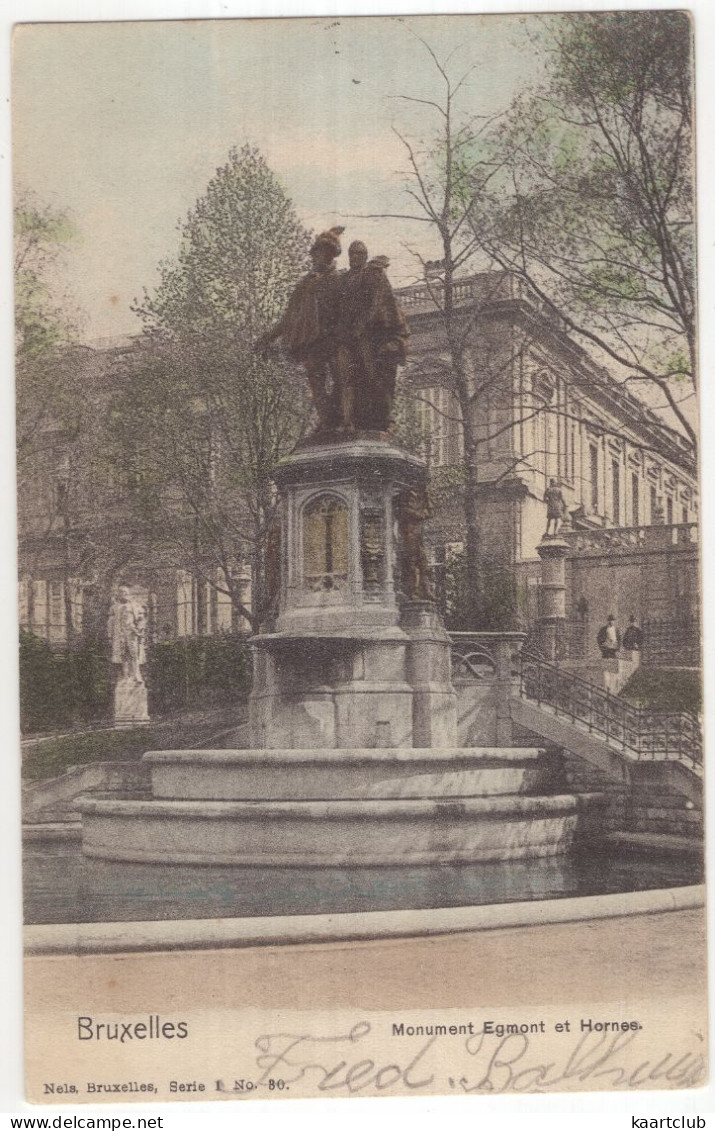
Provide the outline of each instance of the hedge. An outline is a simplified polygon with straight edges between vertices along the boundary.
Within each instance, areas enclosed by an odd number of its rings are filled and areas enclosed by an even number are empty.
[[[55,652],[45,640],[27,632],[20,632],[20,651],[21,730],[25,734],[44,731],[65,730],[111,720],[115,668],[108,660],[106,643],[95,639],[83,640],[78,648],[65,652]],[[244,636],[220,636],[182,638],[176,641],[156,643],[150,647],[145,673],[149,692],[149,710],[151,716],[162,716],[183,708],[221,705],[239,701],[247,695],[250,684],[250,651]]]
[[[216,705],[233,702],[245,697],[249,691],[251,667],[250,651],[245,637],[225,635],[206,637],[185,637],[174,641],[156,643],[151,649],[146,669],[150,713],[163,714],[185,707]]]
[[[669,711],[680,711],[698,714],[701,709],[702,692],[700,672],[681,669],[649,668],[641,667],[635,671],[619,694],[636,705],[654,710]]]

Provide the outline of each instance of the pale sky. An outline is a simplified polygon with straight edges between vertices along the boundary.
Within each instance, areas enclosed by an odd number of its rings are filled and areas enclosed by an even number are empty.
[[[392,126],[413,138],[426,138],[438,125],[437,113],[426,106],[414,107],[393,96],[439,99],[442,81],[416,34],[423,37],[442,60],[451,54],[456,77],[474,65],[460,101],[466,113],[490,115],[507,108],[516,90],[536,76],[538,64],[529,46],[523,16],[456,16],[452,17],[193,21],[177,22],[31,25],[15,30],[13,75],[14,175],[16,188],[30,188],[42,201],[71,209],[82,238],[67,250],[66,285],[84,318],[83,335],[87,340],[136,332],[140,324],[129,304],[155,283],[157,262],[176,253],[178,226],[233,145],[256,144],[284,185],[306,227],[318,230],[343,222],[347,239],[364,238],[371,253],[389,255],[393,284],[412,282],[418,269],[402,245],[409,240],[428,257],[439,254],[426,225],[352,218],[354,214],[409,210],[404,193],[406,154]]]

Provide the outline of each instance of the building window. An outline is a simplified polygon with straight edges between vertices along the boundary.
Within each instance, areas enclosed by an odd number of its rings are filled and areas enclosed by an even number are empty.
[[[558,449],[558,417],[555,417],[553,413],[549,411],[545,415],[545,426],[546,440],[545,444],[546,474],[547,478],[552,476],[559,477]]]
[[[46,580],[32,580],[32,608],[31,630],[34,634],[47,639],[48,635],[47,585]]]
[[[425,455],[432,466],[444,466],[455,462],[461,457],[463,450],[463,441],[459,402],[450,390],[442,386],[433,386],[421,389],[416,402],[416,420],[417,426],[422,435]],[[485,430],[484,439],[488,439],[491,430],[498,431],[498,423],[494,422],[492,408],[487,404],[485,411]]]
[[[430,439],[431,451],[431,462],[436,466],[443,466],[447,461],[446,455],[448,439],[448,421],[446,417],[448,393],[442,386],[431,390],[431,398],[432,406],[430,411],[431,421],[431,435]]]
[[[83,624],[84,602],[84,587],[81,579],[77,578],[69,578],[70,607],[73,631],[78,634],[82,634]]]
[[[179,570],[176,577],[177,589],[177,636],[184,637],[194,635],[194,591],[192,575],[188,571]]]
[[[19,622],[20,628],[26,631],[31,631],[30,614],[30,599],[31,581],[27,578],[21,578],[19,584]]]
[[[64,643],[66,633],[65,620],[64,593],[64,584],[60,581],[49,581],[48,586],[49,632],[49,640],[53,643]]]
[[[632,524],[635,528],[640,525],[639,477],[636,473],[632,473],[631,479],[632,497]]]
[[[590,462],[590,497],[591,509],[593,513],[598,513],[599,505],[598,476],[599,470],[598,447],[594,444],[589,444]]]
[[[666,525],[673,525],[673,499],[672,495],[666,495]]]
[[[348,568],[348,508],[335,498],[321,497],[309,504],[305,511],[303,528],[304,580],[307,587],[312,590],[329,590],[343,587],[347,580]]]
[[[657,491],[655,485],[651,484],[649,489],[650,493],[650,520],[652,524],[654,522],[657,510]]]
[[[612,508],[614,525],[620,525],[621,518],[620,495],[620,469],[618,460],[612,460]]]
[[[215,609],[212,609],[214,632],[230,632],[232,628],[232,604],[231,597],[228,591],[228,583],[224,571],[220,568],[217,573],[216,587],[214,591],[216,596]]]
[[[688,514],[688,510],[687,506],[682,506],[682,516],[681,520],[683,524],[688,524],[689,520]]]

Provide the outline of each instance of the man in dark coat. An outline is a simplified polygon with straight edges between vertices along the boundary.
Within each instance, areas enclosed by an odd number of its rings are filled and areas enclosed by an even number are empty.
[[[341,254],[340,236],[345,228],[335,227],[318,235],[310,251],[313,269],[299,281],[289,299],[287,308],[280,321],[258,340],[255,347],[261,351],[278,338],[282,338],[289,357],[303,364],[321,429],[329,429],[342,423],[341,405],[345,378],[338,352],[338,333],[341,314],[341,299],[339,277],[333,261]]]
[[[623,637],[623,649],[627,651],[640,651],[642,646],[643,636],[642,630],[637,625],[635,616],[631,615],[628,626]]]
[[[395,391],[397,368],[406,360],[406,341],[409,334],[406,321],[398,304],[386,274],[387,257],[379,256],[368,261],[367,247],[360,241],[353,241],[348,251],[350,268],[340,275],[341,299],[340,330],[341,354],[340,371],[347,375],[343,387],[343,424],[348,428],[388,431],[392,425],[392,407]]]
[[[615,658],[621,646],[620,634],[615,623],[615,616],[612,614],[608,616],[607,623],[600,628],[597,635],[597,643],[600,649],[603,658]]]

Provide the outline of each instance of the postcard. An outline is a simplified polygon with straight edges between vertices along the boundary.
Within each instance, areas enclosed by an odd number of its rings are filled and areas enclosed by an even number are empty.
[[[14,256],[27,1099],[38,1104],[675,1090],[703,1087],[707,1079],[694,155],[694,26],[687,11],[623,9],[611,12],[16,24],[13,45]]]

